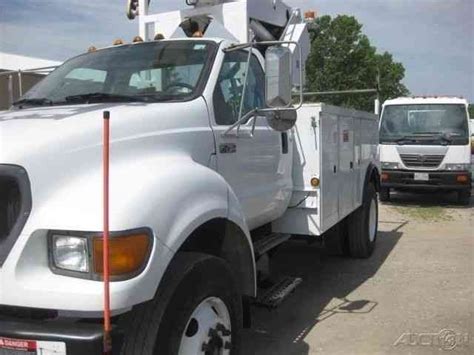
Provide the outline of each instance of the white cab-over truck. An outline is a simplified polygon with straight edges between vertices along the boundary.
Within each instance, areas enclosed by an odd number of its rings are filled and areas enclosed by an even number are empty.
[[[468,205],[470,200],[472,184],[471,179],[471,156],[470,129],[468,109],[468,103],[465,99],[453,97],[436,97],[411,97],[389,100],[384,103],[380,126],[380,157],[382,164],[381,189],[380,197],[382,201],[390,200],[390,191],[394,189],[414,191],[426,190],[431,191],[456,191],[458,195],[458,203]]]
[[[102,354],[103,269],[102,150],[102,112],[110,112],[111,140],[110,186],[110,287],[114,354],[239,354],[241,327],[249,325],[251,303],[275,306],[302,280],[294,277],[271,283],[269,277],[269,251],[294,235],[316,241],[320,236],[331,252],[362,258],[372,255],[377,237],[379,172],[378,153],[378,120],[376,115],[318,104],[304,104],[292,100],[294,85],[301,90],[309,44],[307,25],[299,10],[288,7],[280,1],[188,1],[190,8],[165,14],[148,15],[147,2],[140,0],[138,10],[131,0],[129,18],[138,15],[143,40],[92,51],[69,60],[44,79],[10,109],[0,114],[0,352],[8,354]],[[261,293],[260,280],[271,286]]]

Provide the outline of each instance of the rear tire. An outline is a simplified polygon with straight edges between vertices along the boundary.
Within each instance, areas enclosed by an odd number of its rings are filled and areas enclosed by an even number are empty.
[[[121,353],[123,355],[169,355],[188,354],[192,355],[201,353],[203,346],[208,347],[209,353],[217,353],[221,349],[223,355],[229,355],[239,354],[240,348],[243,310],[242,312],[242,298],[240,294],[231,269],[223,259],[200,253],[179,253],[167,271],[154,299],[149,302],[138,306],[122,320],[122,325],[125,330],[125,338]]]
[[[347,220],[341,221],[324,234],[324,250],[327,255],[334,256],[348,256],[350,255],[348,247],[347,238]]]
[[[381,202],[386,202],[390,201],[390,188],[382,187],[381,186],[380,191],[379,198]]]
[[[351,257],[360,258],[367,258],[371,256],[375,248],[377,238],[378,226],[378,203],[376,190],[374,185],[370,183],[365,190],[363,199],[363,203],[361,207],[350,215],[348,221],[348,244]]]
[[[461,190],[463,191],[458,191],[458,204],[465,206],[468,206],[470,203],[471,194],[471,190]]]

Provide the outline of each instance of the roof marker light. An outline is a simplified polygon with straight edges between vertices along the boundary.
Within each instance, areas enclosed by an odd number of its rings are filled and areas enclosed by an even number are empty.
[[[306,21],[313,21],[315,20],[317,15],[316,11],[311,10],[306,12],[305,12],[304,16]]]

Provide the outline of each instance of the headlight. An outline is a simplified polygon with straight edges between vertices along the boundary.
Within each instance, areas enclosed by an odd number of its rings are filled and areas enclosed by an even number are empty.
[[[393,162],[382,162],[382,167],[383,169],[392,170],[396,170],[400,169],[400,167],[399,163]]]
[[[60,269],[84,273],[89,273],[89,263],[88,242],[86,238],[71,236],[52,235],[52,251],[54,266]]]
[[[470,164],[445,164],[445,170],[450,171],[469,171],[470,169]]]
[[[73,232],[51,231],[48,238],[50,267],[53,273],[68,276],[94,280],[103,280],[103,244],[102,233],[96,232]],[[152,230],[146,228],[120,232],[111,232],[109,243],[109,267],[112,282],[130,279],[141,273],[149,260],[153,244]]]

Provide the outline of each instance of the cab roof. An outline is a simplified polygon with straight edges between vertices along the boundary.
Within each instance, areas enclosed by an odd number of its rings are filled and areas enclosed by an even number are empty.
[[[467,100],[461,97],[449,96],[423,96],[421,97],[402,97],[390,100],[385,101],[384,106],[393,105],[400,105],[421,104],[457,104],[468,105]]]

